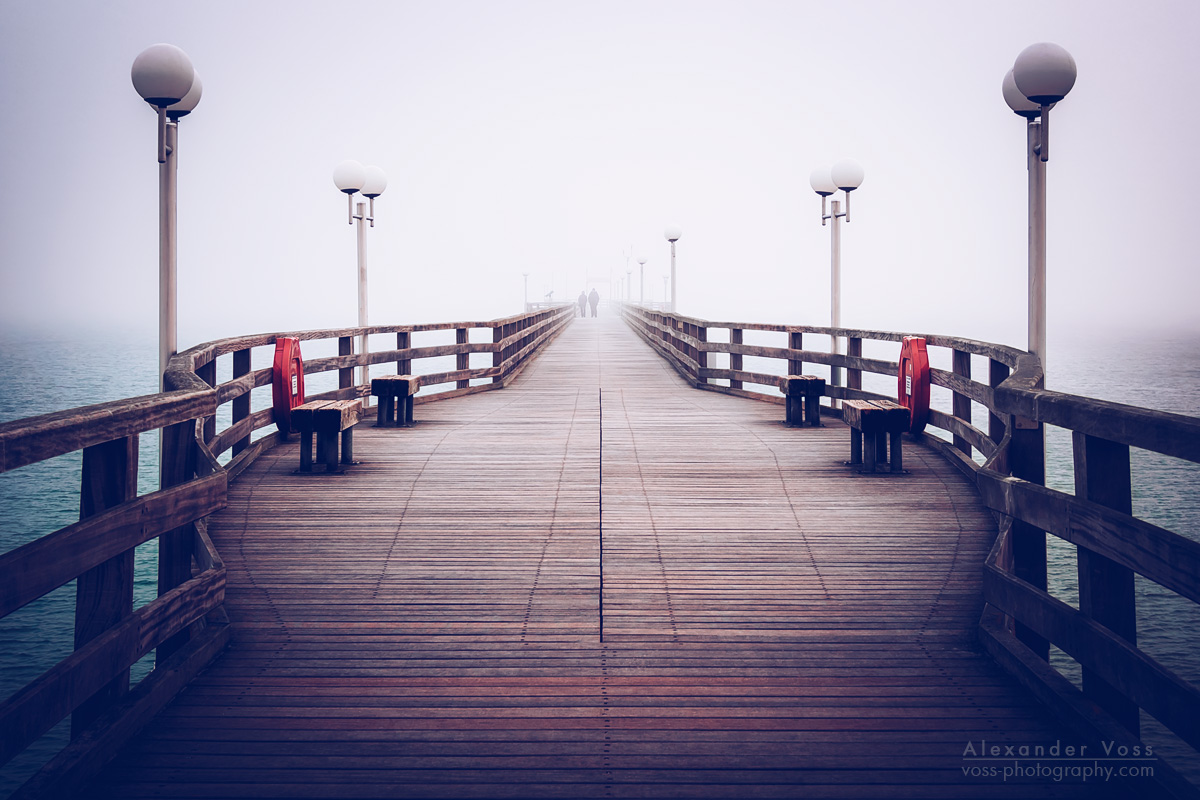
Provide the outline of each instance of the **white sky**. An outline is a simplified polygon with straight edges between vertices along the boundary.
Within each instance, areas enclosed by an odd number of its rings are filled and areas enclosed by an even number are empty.
[[[189,54],[205,84],[199,109],[180,123],[180,346],[233,334],[353,325],[356,319],[355,236],[331,170],[346,157],[380,165],[390,178],[369,237],[372,323],[494,318],[520,311],[523,272],[530,272],[530,295],[576,296],[586,278],[623,274],[627,248],[646,255],[646,295],[660,300],[669,257],[662,227],[678,224],[680,311],[714,319],[829,324],[829,237],[807,178],[814,167],[852,156],[866,168],[843,244],[843,321],[847,326],[946,333],[1025,345],[1026,195],[1023,122],[1001,100],[1000,81],[1021,48],[1053,40],[1073,53],[1080,71],[1074,91],[1054,112],[1049,170],[1049,342],[1075,328],[1197,324],[1199,238],[1191,187],[1199,184],[1196,2],[830,2],[227,2],[2,0],[0,8],[0,309],[7,324],[115,324],[154,333],[157,322],[157,173],[154,114],[132,89],[128,70],[136,54],[155,41],[177,44]]]

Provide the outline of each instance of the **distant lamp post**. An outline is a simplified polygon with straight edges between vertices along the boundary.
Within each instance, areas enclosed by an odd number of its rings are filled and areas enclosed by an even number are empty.
[[[524,306],[523,310],[527,312],[529,310],[528,291],[528,278],[530,273],[526,272],[522,273],[524,280]]]
[[[180,48],[167,44],[154,44],[135,57],[131,70],[131,78],[135,89],[158,113],[159,219],[159,387],[165,389],[163,378],[169,359],[177,351],[177,121],[192,111],[201,99],[202,86],[188,57]]]
[[[337,188],[348,196],[348,225],[357,221],[357,257],[358,327],[365,328],[368,324],[368,298],[366,236],[364,221],[374,227],[374,200],[387,188],[386,174],[378,166],[364,166],[356,160],[346,160],[337,165],[332,177]],[[359,354],[365,356],[368,350],[368,336],[364,333],[359,338]],[[360,385],[369,384],[369,366],[365,364],[360,369]],[[369,200],[369,206],[361,202],[355,204],[353,196],[359,192]]]
[[[1018,56],[1001,84],[1005,101],[1015,113],[1027,119],[1028,221],[1028,349],[1041,359],[1044,375],[1046,362],[1046,163],[1049,150],[1049,110],[1069,93],[1076,80],[1077,72],[1074,60],[1065,49],[1053,43],[1038,43],[1025,48]]]
[[[632,271],[631,269],[627,269],[626,286],[625,298],[626,302],[631,302],[632,296],[631,298],[632,293],[631,289],[632,285],[631,277]]]
[[[864,178],[863,168],[856,161],[845,159],[834,164],[832,168],[818,168],[810,174],[810,186],[822,199],[822,225],[831,220],[831,328],[841,328],[841,236],[839,219],[843,218],[849,223],[849,203],[850,193],[861,185]],[[845,195],[845,210],[841,210],[841,203],[837,200],[831,201],[827,210],[826,199],[840,189]],[[831,366],[831,386],[841,386],[841,372],[839,367]],[[840,337],[831,336],[830,354],[840,354]]]
[[[644,286],[644,266],[648,259],[645,255],[641,255],[636,258],[640,268],[639,291],[639,303],[643,305],[645,304]]]
[[[681,232],[679,228],[675,226],[668,226],[664,231],[664,236],[671,246],[670,265],[670,302],[669,311],[674,314],[677,309],[676,253],[675,243],[681,236]]]

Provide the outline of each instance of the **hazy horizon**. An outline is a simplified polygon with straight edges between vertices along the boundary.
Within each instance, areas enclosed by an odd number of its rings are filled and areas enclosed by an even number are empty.
[[[703,318],[822,325],[829,323],[829,233],[807,179],[813,168],[851,156],[867,173],[843,232],[843,324],[848,327],[940,333],[1025,346],[1026,186],[1024,122],[1004,105],[999,84],[1018,52],[1035,41],[1055,41],[1073,54],[1080,72],[1074,90],[1053,112],[1049,187],[1048,326],[1051,363],[1056,343],[1086,331],[1200,330],[1200,273],[1190,262],[1200,243],[1186,192],[1200,173],[1200,156],[1192,144],[1200,67],[1189,42],[1200,8],[1191,3],[1017,2],[998,7],[947,2],[820,4],[806,2],[410,3],[152,3],[140,0],[89,6],[53,1],[0,7],[0,131],[4,135],[0,280],[4,328],[157,330],[157,170],[153,113],[130,86],[129,67],[142,48],[162,40],[184,48],[204,82],[204,97],[179,128],[179,348],[230,335],[355,325],[355,236],[330,173],[346,157],[380,165],[390,177],[368,237],[372,324],[496,318],[519,312],[528,271],[530,299],[577,294],[585,283],[610,296],[609,280],[639,267],[625,255],[646,255],[646,299],[661,300],[669,253],[662,227],[678,224],[679,311]]]

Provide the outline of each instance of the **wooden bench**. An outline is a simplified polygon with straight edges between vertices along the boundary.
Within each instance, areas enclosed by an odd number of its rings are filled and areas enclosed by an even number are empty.
[[[842,404],[843,421],[851,428],[851,465],[861,465],[859,471],[874,473],[878,466],[887,465],[889,472],[896,473],[903,472],[901,434],[910,428],[910,409],[890,401],[845,400]],[[891,459],[888,461],[888,441],[890,437]]]
[[[826,383],[823,378],[807,375],[791,375],[779,378],[779,389],[785,396],[785,426],[797,427],[807,424],[815,427],[820,426],[820,398],[824,396]]]
[[[421,380],[419,376],[405,375],[393,375],[373,378],[371,382],[371,394],[379,399],[377,406],[377,427],[395,426],[400,427],[411,427],[413,423],[414,396],[419,390]]]
[[[313,457],[312,450],[314,431],[316,434],[318,458],[326,467],[326,472],[340,472],[343,465],[353,465],[352,428],[357,423],[362,405],[359,400],[339,400],[335,401],[312,401],[292,409],[292,423],[301,432],[300,473],[311,473]],[[338,441],[340,435],[341,443],[341,456],[339,465]]]

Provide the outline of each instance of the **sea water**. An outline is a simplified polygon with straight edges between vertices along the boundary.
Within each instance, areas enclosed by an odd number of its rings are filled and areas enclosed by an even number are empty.
[[[157,391],[155,337],[106,332],[36,335],[0,331],[0,422]],[[1047,371],[1050,389],[1200,417],[1200,334],[1180,334],[1081,336],[1051,342]],[[78,520],[81,455],[76,452],[0,475],[0,552],[5,552]],[[0,696],[8,697],[71,652],[73,644],[74,582],[0,620]],[[1200,541],[1200,466],[1135,449],[1131,454],[1135,516]],[[1138,645],[1182,677],[1200,686],[1200,608],[1148,581],[1137,578]],[[65,721],[0,770],[0,797],[6,797],[67,742],[70,724]],[[1073,605],[1078,599],[1074,548],[1050,535],[1048,561],[1051,592]],[[1062,491],[1073,492],[1070,431],[1047,428],[1047,484]],[[1175,743],[1161,725],[1143,714],[1143,737],[1194,781],[1200,783],[1200,766],[1189,747]],[[135,607],[152,600],[156,592],[157,548],[152,541],[136,550]],[[138,492],[144,494],[157,489],[157,435],[143,434],[139,455]],[[1078,666],[1056,649],[1051,662],[1078,683]],[[152,655],[133,667],[131,678],[135,683],[150,670]],[[888,391],[889,380],[867,375],[866,389]],[[336,376],[320,376],[308,393],[331,388]],[[260,388],[253,405],[256,410],[270,401]],[[977,406],[975,425],[985,429],[985,416]],[[257,350],[254,368],[267,366]],[[895,360],[896,354],[866,354]],[[766,372],[768,364],[745,366]],[[935,405],[948,404],[947,398],[935,398]],[[218,380],[228,380],[226,364]]]

